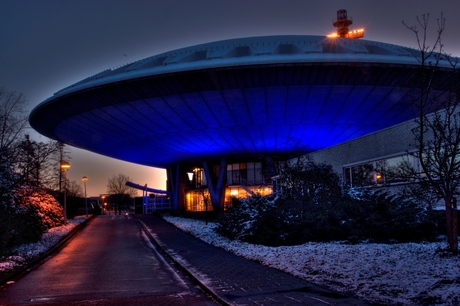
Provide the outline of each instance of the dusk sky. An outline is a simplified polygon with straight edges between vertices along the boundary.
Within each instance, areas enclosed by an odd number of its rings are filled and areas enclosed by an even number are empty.
[[[365,27],[365,39],[412,47],[416,47],[416,37],[402,25],[402,20],[411,25],[416,25],[416,16],[426,13],[430,14],[430,42],[437,27],[436,20],[442,11],[447,21],[443,39],[445,52],[460,57],[460,0],[344,0],[340,1],[326,0],[234,0],[230,1],[208,0],[153,0],[149,1],[89,0],[72,1],[62,0],[0,0],[0,87],[22,93],[28,98],[28,111],[61,89],[99,72],[164,52],[179,48],[212,41],[243,37],[290,34],[295,35],[326,35],[334,30],[332,23],[338,9],[346,9],[354,23],[350,28]],[[105,193],[108,178],[119,173],[127,175],[136,183],[165,190],[166,173],[164,169],[150,168],[116,160],[75,148],[70,148],[72,158],[68,178],[80,182],[83,175],[88,176],[87,189],[88,197]],[[30,130],[32,138],[39,141],[48,141],[45,137]]]

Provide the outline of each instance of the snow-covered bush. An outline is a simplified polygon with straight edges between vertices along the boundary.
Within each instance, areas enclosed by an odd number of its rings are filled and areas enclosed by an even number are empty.
[[[294,202],[299,206],[310,203],[319,203],[329,199],[333,199],[339,197],[342,191],[340,184],[340,176],[333,170],[332,166],[324,163],[316,163],[312,158],[308,157],[299,158],[290,162],[280,164],[278,177],[279,181],[279,190],[276,192],[281,196]]]
[[[363,192],[356,198],[344,198],[342,202],[343,206],[342,217],[345,228],[352,236],[356,236],[362,239],[371,239],[377,241],[392,241],[403,242],[429,240],[433,240],[437,235],[435,227],[427,217],[427,211],[415,202],[384,191],[376,192]]]
[[[63,210],[54,197],[48,194],[44,190],[27,188],[22,188],[15,191],[10,195],[6,194],[0,198],[0,254],[4,254],[9,248],[26,243],[35,242],[39,240],[44,232],[51,228],[62,225],[63,221]]]
[[[278,209],[273,196],[268,196],[264,197],[260,195],[256,195],[246,198],[232,198],[232,204],[219,220],[219,225],[215,231],[229,238],[258,244],[271,245],[279,245],[283,243],[277,240],[283,239],[279,236],[280,230],[283,226],[284,221],[277,213]]]
[[[357,196],[351,197],[345,192],[333,201],[318,202],[314,201],[303,201],[301,207],[289,198],[279,198],[255,196],[244,199],[234,199],[233,204],[221,217],[216,232],[228,238],[258,244],[272,246],[301,244],[307,242],[313,242],[347,240],[351,243],[367,240],[378,242],[406,242],[433,241],[439,234],[439,229],[425,210],[413,202],[384,192],[369,192],[363,191]]]
[[[8,248],[14,247],[25,243],[36,242],[42,237],[42,235],[46,230],[41,218],[35,210],[30,207],[19,207],[10,202],[8,202],[4,201],[0,201],[0,255],[6,254]]]
[[[37,215],[41,218],[44,225],[49,229],[63,224],[64,216],[63,208],[52,195],[48,194],[45,190],[39,189],[35,189],[23,188],[14,192],[14,200],[16,205],[21,207],[25,207],[34,211],[36,211]]]
[[[352,188],[342,186],[338,176],[328,164],[316,164],[312,159],[308,159],[285,164],[280,169],[280,190],[275,196],[263,197],[256,195],[243,199],[233,199],[232,205],[219,220],[218,233],[230,239],[272,246],[301,244],[307,242],[315,242],[347,240],[351,243],[367,240],[378,242],[416,242],[424,240],[432,241],[442,232],[445,222],[436,220],[436,216],[421,201],[417,201],[402,195],[393,194],[386,191],[372,188]]]

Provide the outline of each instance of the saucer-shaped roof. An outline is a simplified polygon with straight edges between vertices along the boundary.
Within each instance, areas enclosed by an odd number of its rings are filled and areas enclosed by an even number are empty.
[[[36,107],[30,114],[30,125],[43,135],[70,145],[119,159],[150,166],[163,167],[178,162],[225,156],[244,158],[256,154],[283,154],[300,150],[319,150],[412,119],[415,115],[410,96],[417,90],[416,74],[419,63],[417,50],[378,42],[338,38],[332,39],[321,36],[270,36],[219,41],[176,50],[154,56],[114,69],[106,70],[62,90]],[[447,89],[451,70],[447,61],[440,64],[438,92]]]

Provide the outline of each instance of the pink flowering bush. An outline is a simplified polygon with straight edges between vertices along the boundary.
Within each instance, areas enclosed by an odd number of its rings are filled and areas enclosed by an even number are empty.
[[[24,188],[15,192],[14,197],[14,201],[18,206],[22,207],[29,208],[37,212],[38,216],[42,219],[43,225],[48,229],[58,226],[63,225],[64,214],[63,209],[61,206],[53,196],[49,194],[44,190],[40,189],[32,189]]]

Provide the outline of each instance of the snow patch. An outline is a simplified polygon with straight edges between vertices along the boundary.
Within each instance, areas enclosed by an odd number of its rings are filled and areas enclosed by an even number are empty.
[[[38,257],[55,245],[74,228],[78,225],[86,221],[86,217],[77,217],[74,219],[69,220],[68,224],[52,228],[42,235],[41,240],[35,243],[24,244],[14,248],[11,252],[16,255],[2,257],[0,259],[0,273],[7,273],[12,270],[25,264]]]
[[[283,271],[321,286],[327,287],[338,292],[350,292],[361,298],[374,303],[409,305],[417,305],[423,303],[442,305],[460,305],[460,271],[459,256],[440,256],[439,250],[446,248],[446,243],[411,243],[389,244],[364,243],[353,245],[345,244],[341,242],[320,243],[312,242],[296,246],[269,247],[230,240],[219,235],[215,231],[217,224],[209,221],[207,226],[204,221],[168,216],[164,216],[166,220],[181,229],[215,246],[222,248],[235,254]]]

